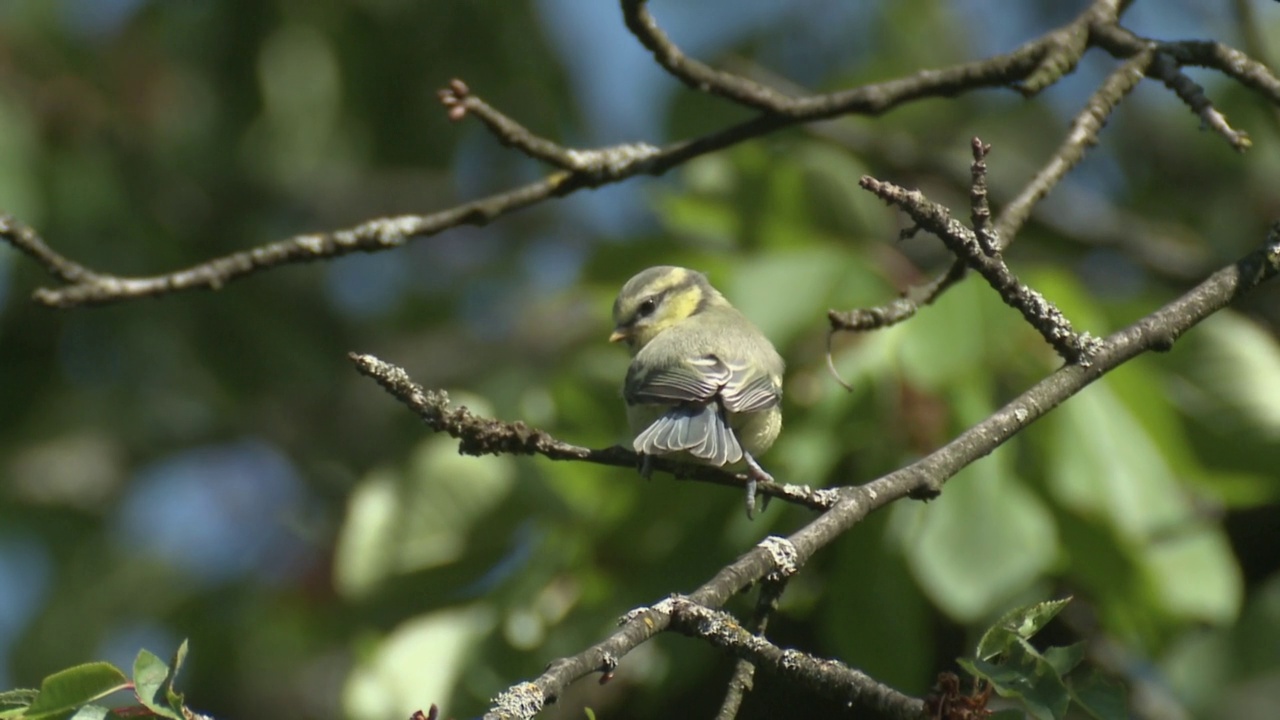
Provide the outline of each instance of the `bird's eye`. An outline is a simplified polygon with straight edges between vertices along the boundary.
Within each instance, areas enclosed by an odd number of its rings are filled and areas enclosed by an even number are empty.
[[[650,315],[655,311],[657,302],[654,298],[650,297],[642,301],[637,310],[638,317],[645,317]]]

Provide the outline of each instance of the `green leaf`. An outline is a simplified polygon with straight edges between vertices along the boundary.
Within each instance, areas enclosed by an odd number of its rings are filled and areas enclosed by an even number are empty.
[[[1054,435],[1047,457],[1049,488],[1064,506],[1083,519],[1111,527],[1117,537],[1116,550],[1135,565],[1142,584],[1120,581],[1098,587],[1107,602],[1117,605],[1147,603],[1169,612],[1173,617],[1218,623],[1229,622],[1238,612],[1243,591],[1239,565],[1221,528],[1204,523],[1170,463],[1129,409],[1112,390],[1109,378],[1085,391],[1059,408],[1050,422]],[[1093,562],[1094,557],[1077,546],[1069,548],[1079,563]],[[1145,595],[1132,592],[1131,588],[1145,589]]]
[[[122,671],[107,662],[94,662],[73,667],[53,674],[44,679],[37,697],[27,708],[24,718],[35,720],[69,715],[77,708],[116,691],[128,688],[129,681]]]
[[[892,513],[894,531],[903,546],[913,574],[931,600],[951,617],[968,623],[989,615],[1051,567],[1058,552],[1054,520],[1039,498],[1010,473],[1007,458],[1012,457],[1013,449],[1005,445],[988,458],[965,469],[949,482],[940,498],[930,503],[895,504]]]
[[[1238,561],[1225,534],[1218,528],[1210,526],[1193,527],[1155,539],[1147,549],[1145,574],[1162,606],[1181,617],[1224,625],[1235,619],[1239,611],[1244,593],[1244,581]]]
[[[1051,490],[1065,506],[1087,517],[1104,517],[1125,537],[1139,542],[1153,532],[1170,526],[1187,517],[1188,509],[1173,472],[1149,436],[1111,389],[1106,379],[1074,397],[1055,412],[1052,422],[1056,433],[1046,462]]]
[[[1021,640],[1029,639],[1037,633],[1071,601],[1071,597],[1032,604],[1013,609],[1007,612],[985,632],[978,645],[976,657],[986,660],[1006,652]]]
[[[424,698],[449,698],[467,665],[468,657],[482,637],[493,631],[495,620],[493,609],[483,603],[435,612],[410,619],[397,627],[380,642],[347,677],[342,693],[344,715],[355,720],[379,720],[406,715],[404,708],[418,707]]]
[[[672,234],[696,241],[700,244],[716,247],[731,248],[740,232],[741,217],[735,208],[720,199],[685,193],[662,193],[655,199],[655,206],[666,227]]]
[[[165,695],[170,708],[180,712],[184,704],[184,695],[176,690],[175,683],[188,651],[188,642],[185,638],[177,649],[170,664],[171,670],[164,687]]]
[[[142,704],[157,715],[175,720],[183,720],[180,713],[169,707],[165,690],[169,687],[170,669],[158,656],[144,649],[139,651],[134,664],[134,677],[135,693]]]
[[[1071,698],[1065,685],[1049,662],[1023,641],[1012,646],[1006,653],[1004,662],[994,663],[977,659],[958,659],[959,663],[973,675],[988,680],[1000,696],[1020,699],[1029,714],[1040,720],[1056,720],[1065,716]]]
[[[509,455],[479,458],[459,455],[456,441],[446,437],[429,437],[417,446],[410,467],[403,471],[384,469],[373,471],[353,490],[335,555],[334,581],[343,596],[357,600],[374,592],[385,581],[395,576],[453,564],[475,549],[468,545],[476,525],[506,497],[514,482],[515,462]],[[464,402],[479,415],[493,415],[485,403],[469,398]]]
[[[1041,654],[1060,677],[1066,677],[1083,660],[1085,653],[1085,642],[1078,642],[1068,646],[1055,646],[1049,648]]]
[[[1125,687],[1111,680],[1094,670],[1089,670],[1080,680],[1073,678],[1070,687],[1071,698],[1087,713],[1098,720],[1125,720],[1129,717]]]
[[[884,537],[889,518],[886,513],[873,513],[856,533],[849,533],[833,546],[832,567],[860,567],[860,574],[844,573],[833,575],[824,587],[822,629],[817,633],[822,640],[821,651],[836,656],[892,687],[908,687],[929,675],[936,662],[930,638],[929,626],[934,612],[911,576],[904,557],[892,547],[892,540]],[[879,618],[875,623],[849,622],[858,616]],[[874,583],[865,582],[866,577],[876,578]]]
[[[864,268],[859,268],[844,254],[826,245],[793,250],[776,252],[742,263],[732,275],[724,290],[733,303],[780,348],[790,343],[803,329],[826,325],[825,317],[814,310],[831,305],[834,289],[851,275],[860,276],[869,274]]]
[[[1280,404],[1274,400],[1280,396],[1280,347],[1272,333],[1255,322],[1226,309],[1206,319],[1188,338],[1183,357],[1188,379],[1202,392],[1194,394],[1183,393],[1180,397],[1188,407],[1213,419],[1271,440],[1280,439]]]
[[[907,323],[903,323],[883,332],[898,342],[902,371],[910,383],[923,389],[942,392],[971,380],[977,372],[990,373],[985,363],[989,351],[988,341],[993,339],[980,322],[975,325],[974,319],[982,316],[982,304],[989,301],[990,289],[977,283],[963,283],[955,287],[936,303],[923,309]]]

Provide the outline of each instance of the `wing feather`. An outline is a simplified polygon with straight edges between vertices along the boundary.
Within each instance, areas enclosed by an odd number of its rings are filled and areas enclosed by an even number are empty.
[[[685,405],[670,409],[637,435],[633,443],[634,450],[642,454],[659,455],[680,452],[687,452],[713,465],[722,466],[740,461],[743,456],[741,445],[717,408],[712,405],[693,406]]]
[[[763,370],[746,365],[728,364],[713,354],[689,359],[681,364],[637,373],[634,364],[628,374],[624,392],[627,402],[635,404],[707,403],[718,398],[730,412],[755,412],[778,405],[781,395],[781,388],[777,379]]]

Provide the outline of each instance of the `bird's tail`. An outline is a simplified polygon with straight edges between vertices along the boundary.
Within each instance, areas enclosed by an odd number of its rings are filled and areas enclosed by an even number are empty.
[[[636,452],[651,455],[661,455],[682,452],[687,452],[711,465],[722,466],[738,462],[743,458],[744,452],[735,434],[728,424],[722,410],[715,404],[697,406],[678,406],[666,412],[635,438],[633,446]]]

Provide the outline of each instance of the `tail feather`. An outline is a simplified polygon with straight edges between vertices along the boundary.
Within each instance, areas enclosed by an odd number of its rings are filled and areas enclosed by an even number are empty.
[[[722,466],[740,461],[743,456],[743,450],[734,433],[714,404],[694,407],[684,406],[673,408],[665,413],[635,438],[633,445],[636,452],[653,455],[687,452],[711,465]]]

